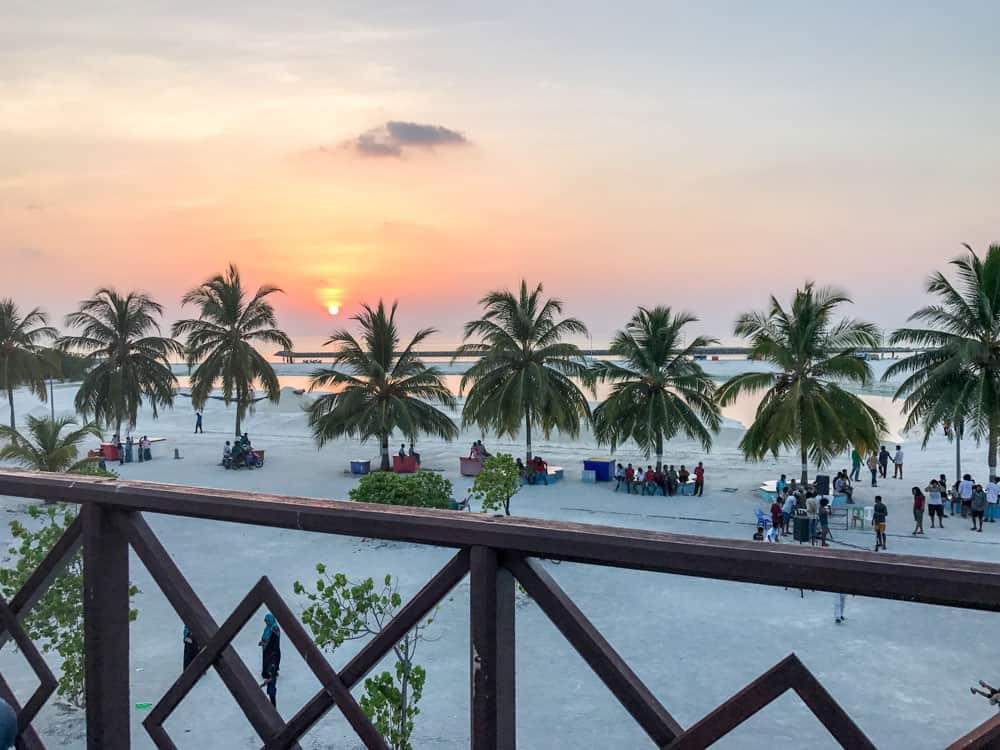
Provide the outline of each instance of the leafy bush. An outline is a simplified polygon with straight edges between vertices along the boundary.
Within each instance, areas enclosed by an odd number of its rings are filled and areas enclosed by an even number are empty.
[[[44,653],[56,652],[62,659],[57,692],[75,706],[82,707],[84,702],[84,658],[83,583],[82,553],[76,552],[64,572],[56,578],[42,599],[36,603],[23,623],[27,636],[40,645]],[[44,507],[30,505],[27,511],[32,519],[41,519],[42,525],[34,532],[16,520],[9,522],[10,529],[17,546],[9,549],[9,553],[17,556],[16,563],[0,568],[0,589],[7,600],[11,599],[34,571],[76,517],[75,508],[53,505]],[[136,609],[130,609],[129,620],[134,621],[139,613]],[[140,592],[136,587],[130,586],[130,598]]]
[[[395,580],[388,574],[377,589],[372,577],[356,583],[351,581],[343,573],[327,574],[325,564],[316,564],[316,570],[320,577],[315,584],[315,590],[310,590],[297,580],[294,584],[295,593],[306,598],[309,603],[303,612],[302,621],[312,631],[315,642],[321,648],[333,652],[346,641],[375,636],[393,618],[403,604]],[[425,669],[413,662],[417,646],[425,638],[423,630],[434,621],[431,617],[413,627],[393,648],[396,659],[394,672],[385,671],[367,678],[364,684],[365,692],[359,702],[362,709],[385,739],[392,750],[412,750],[410,739],[426,677]]]
[[[451,481],[436,473],[424,471],[420,471],[414,474],[404,475],[387,472],[376,472],[362,477],[357,487],[351,490],[349,494],[352,500],[366,502],[417,507],[450,509],[453,489]]]
[[[515,459],[509,454],[501,453],[488,458],[483,465],[481,473],[474,480],[470,493],[471,497],[481,500],[483,512],[503,508],[506,515],[510,516],[510,502],[513,495],[517,493],[521,485],[521,480]]]

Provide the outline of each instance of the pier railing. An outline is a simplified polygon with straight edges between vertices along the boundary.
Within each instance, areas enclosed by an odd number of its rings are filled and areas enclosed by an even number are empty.
[[[19,750],[44,748],[31,723],[56,686],[53,676],[20,624],[82,544],[84,564],[85,687],[88,748],[111,750],[130,747],[129,642],[129,550],[131,546],[202,649],[142,722],[157,748],[176,748],[164,727],[167,718],[205,671],[214,668],[268,750],[294,747],[321,717],[336,707],[368,749],[387,746],[349,691],[468,574],[470,581],[470,745],[475,750],[512,750],[516,747],[514,605],[516,579],[650,738],[650,747],[681,749],[708,747],[787,691],[793,689],[837,741],[846,748],[874,748],[867,736],[794,654],[790,654],[693,725],[682,727],[539,563],[545,559],[769,585],[797,587],[980,610],[1000,611],[1000,565],[956,560],[769,545],[640,530],[345,502],[65,475],[0,471],[0,495],[79,504],[81,513],[19,592],[8,602],[0,600],[0,643],[13,638],[38,676],[41,686],[23,707],[0,674],[0,694],[19,712]],[[399,541],[453,548],[456,553],[399,612],[395,618],[339,671],[333,669],[267,578],[261,578],[225,622],[218,625],[144,519],[149,513]],[[323,687],[293,717],[285,722],[265,698],[252,673],[229,643],[261,604],[267,606]],[[993,717],[954,742],[950,748],[989,748],[1000,744],[1000,717]]]

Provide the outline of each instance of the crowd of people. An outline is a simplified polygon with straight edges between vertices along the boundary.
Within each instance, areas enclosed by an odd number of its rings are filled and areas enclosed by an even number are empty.
[[[226,440],[223,451],[222,466],[227,469],[237,469],[244,467],[249,469],[260,468],[263,464],[260,454],[253,449],[248,433],[244,432],[240,437],[232,442]]]
[[[923,519],[925,512],[929,517],[933,529],[937,518],[937,527],[943,528],[943,519],[949,517],[944,511],[947,506],[952,517],[971,519],[971,531],[983,532],[983,522],[995,522],[1000,515],[1000,484],[997,477],[990,477],[985,486],[975,481],[970,474],[964,474],[962,478],[949,487],[946,477],[943,473],[936,479],[932,479],[925,488],[913,487],[911,491],[913,498],[913,511],[915,523],[913,535],[924,534]]]
[[[135,455],[138,463],[152,460],[151,447],[151,442],[145,434],[139,440],[134,439],[129,433],[123,442],[120,435],[117,433],[111,438],[117,449],[119,464],[122,465],[133,461]]]
[[[644,471],[641,465],[634,467],[630,462],[626,465],[618,463],[615,470],[616,492],[622,489],[631,494],[656,495],[658,492],[664,496],[673,496],[679,493],[686,494],[683,489],[693,482],[693,496],[702,496],[704,490],[705,468],[700,461],[691,473],[684,464],[678,469],[673,465],[666,466],[665,471],[662,465],[655,467],[648,465]]]

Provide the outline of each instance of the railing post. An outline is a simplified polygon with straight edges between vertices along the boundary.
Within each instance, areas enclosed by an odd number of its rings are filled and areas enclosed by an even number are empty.
[[[83,522],[85,690],[88,750],[125,750],[130,747],[129,644],[129,548],[125,536],[118,531],[112,515],[118,512],[96,503],[86,503],[81,510]]]
[[[513,578],[509,571],[500,566],[497,551],[491,548],[476,546],[471,549],[470,581],[471,667],[471,746],[473,750],[514,750],[516,745],[515,714],[514,587]]]

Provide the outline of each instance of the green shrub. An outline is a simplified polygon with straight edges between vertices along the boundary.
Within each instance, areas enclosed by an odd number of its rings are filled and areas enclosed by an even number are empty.
[[[470,493],[471,497],[481,501],[483,512],[494,510],[503,509],[506,515],[510,516],[510,504],[512,497],[520,490],[521,480],[516,461],[511,455],[501,453],[488,458],[483,465],[481,473],[475,478]]]
[[[385,504],[446,509],[450,508],[453,489],[451,481],[436,473],[421,471],[414,474],[402,475],[389,472],[376,472],[362,477],[357,487],[349,492],[351,499],[356,501]]]
[[[27,635],[38,644],[43,653],[57,653],[62,660],[57,693],[76,706],[82,707],[84,700],[84,646],[82,553],[78,551],[71,559],[67,567],[54,581],[44,596],[36,603],[23,623]],[[44,508],[28,506],[29,517],[42,524],[33,531],[16,520],[9,523],[15,546],[8,550],[17,560],[0,569],[0,589],[7,600],[11,599],[37,567],[76,517],[76,508],[52,505]],[[130,599],[140,592],[137,587],[130,585]],[[129,613],[130,622],[136,619],[138,612],[134,607]]]

